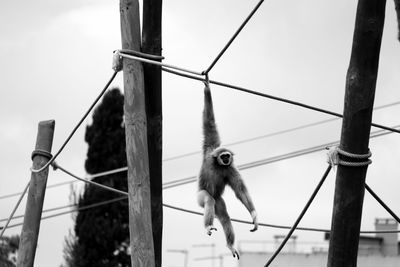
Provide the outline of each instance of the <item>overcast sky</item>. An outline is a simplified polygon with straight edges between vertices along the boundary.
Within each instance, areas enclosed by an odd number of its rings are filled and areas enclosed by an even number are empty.
[[[0,109],[2,130],[0,134],[0,173],[1,179],[0,196],[21,191],[30,178],[31,154],[35,144],[38,121],[55,118],[56,124],[53,151],[57,150],[112,74],[111,63],[113,50],[120,48],[119,2],[110,0],[62,1],[47,0],[27,1],[7,1],[0,1],[0,56],[1,86]],[[342,113],[346,73],[350,56],[357,1],[304,0],[300,1],[266,1],[236,40],[210,73],[210,78]],[[207,67],[258,1],[254,0],[208,0],[198,1],[168,0],[163,3],[163,53],[166,63],[201,71]],[[260,222],[289,225],[294,222],[327,166],[325,151],[304,156],[241,172],[257,207]],[[212,86],[217,121],[223,143],[229,143],[330,118],[326,115],[221,87]],[[163,130],[164,158],[199,150],[201,146],[202,83],[163,73]],[[201,217],[164,209],[163,267],[182,266],[184,256],[167,252],[168,249],[189,249],[190,266],[205,266],[211,262],[196,262],[194,258],[210,256],[211,248],[194,248],[193,245],[216,243],[216,255],[228,253],[220,224],[216,223],[218,230],[211,238],[205,234]],[[230,147],[235,152],[238,165],[338,140],[340,136],[341,120],[294,132]],[[370,140],[373,164],[369,167],[367,180],[370,185],[395,212],[400,213],[398,198],[399,178],[400,138],[396,133]],[[400,100],[400,43],[396,40],[397,30],[393,1],[388,1],[376,93],[375,107]],[[62,253],[65,237],[72,228],[73,223],[70,214],[42,221],[35,266],[58,266],[63,262]],[[311,227],[330,228],[335,176],[332,172],[300,225]],[[90,123],[90,118],[83,125],[57,160],[58,164],[83,177],[87,146],[83,139],[85,126]],[[196,175],[200,169],[201,157],[197,155],[164,163],[164,182]],[[164,190],[164,202],[181,207],[201,211],[196,202],[196,184]],[[260,227],[256,233],[250,233],[251,226],[234,223],[237,240],[272,241],[275,234],[285,234],[286,231]],[[362,229],[372,230],[375,217],[390,216],[366,193]],[[70,204],[70,186],[47,189],[44,209]],[[375,111],[373,122],[391,126],[399,124],[399,105]],[[228,188],[225,194],[227,206],[232,218],[250,220],[250,216]],[[7,218],[18,198],[0,199],[0,218]],[[323,234],[296,232],[299,241],[323,242]],[[48,185],[72,179],[61,173],[50,171]],[[6,235],[19,234],[21,227],[6,230]],[[122,87],[122,72],[112,86]],[[229,255],[224,259],[227,267],[236,262]],[[26,206],[24,201],[16,214],[22,214]],[[75,183],[76,190],[83,185]]]

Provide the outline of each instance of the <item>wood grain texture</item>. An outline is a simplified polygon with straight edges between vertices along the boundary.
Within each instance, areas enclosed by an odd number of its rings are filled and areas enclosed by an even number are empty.
[[[47,168],[41,172],[37,173],[32,172],[31,177],[26,206],[23,225],[20,238],[20,245],[18,251],[17,267],[30,267],[34,266],[34,261],[38,238],[43,205],[48,175],[48,168]],[[35,149],[51,152],[54,133],[55,123],[54,119],[49,121],[43,121],[39,123],[38,132]],[[40,155],[33,156],[33,169],[39,169],[45,165],[50,159]]]
[[[162,75],[160,66],[149,64],[143,64],[145,89],[146,107],[146,111],[148,126],[147,136],[148,140],[149,163],[150,171],[151,200],[152,214],[152,222],[155,262],[155,267],[161,267],[162,261],[162,241],[163,219],[163,208],[162,204],[163,200],[162,189]],[[142,44],[142,52],[149,54],[161,56],[162,48],[162,0],[147,0],[143,2],[143,21]]]
[[[351,57],[347,74],[345,98],[340,148],[345,151],[356,154],[366,154],[368,149],[374,99],[378,68],[380,50],[385,14],[385,0],[359,0],[357,10]],[[359,237],[365,188],[365,178],[367,171],[367,166],[359,167],[350,167],[339,165],[337,171],[331,233],[328,260],[328,267],[357,267],[357,260]]]
[[[126,148],[128,168],[129,215],[131,256],[132,266],[154,267],[154,259],[154,249],[152,232],[150,182],[148,152],[147,135],[147,122],[145,106],[145,94],[142,64],[140,62],[124,58],[123,63],[124,87],[125,102],[124,106],[126,141]],[[120,0],[120,7],[121,29],[122,48],[140,51],[141,38],[140,31],[139,5],[137,0]]]

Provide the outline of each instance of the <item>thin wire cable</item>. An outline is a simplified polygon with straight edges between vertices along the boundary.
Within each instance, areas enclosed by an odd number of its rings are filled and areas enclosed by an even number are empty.
[[[254,167],[265,165],[276,162],[296,157],[305,155],[324,150],[328,147],[334,146],[339,144],[339,141],[335,141],[333,142],[327,143],[320,145],[299,150],[268,158],[243,164],[238,166],[239,170],[243,170]],[[185,178],[174,180],[163,184],[163,189],[168,189],[176,187],[182,185],[195,182],[198,176],[191,176]],[[123,167],[117,169],[99,173],[88,176],[86,179],[88,179],[102,176],[116,173],[126,171],[128,167]],[[371,133],[370,137],[371,139],[393,133],[385,130],[378,130]],[[73,181],[62,182],[47,186],[47,188],[57,187],[60,186],[77,182],[79,180],[71,180]],[[18,195],[19,195],[23,192],[16,193],[0,196],[0,200]],[[400,128],[400,124],[392,127],[395,128]]]
[[[56,217],[63,215],[85,210],[109,204],[126,199],[128,198],[125,196],[123,197],[116,198],[109,200],[100,202],[84,206],[71,210],[58,213],[47,216],[45,216],[41,217],[41,220],[43,220]],[[11,225],[7,228],[11,228],[21,226],[24,224],[22,223],[18,223],[16,224]]]
[[[128,197],[124,196],[104,201],[84,206],[71,210],[46,216],[42,216],[40,220],[43,220],[75,212],[89,209],[113,203],[119,201],[127,199]],[[167,208],[187,213],[201,216],[205,215],[203,213],[178,207],[163,203],[163,206]],[[330,229],[325,229],[305,227],[298,227],[297,230],[306,231],[321,232],[326,233],[330,233]],[[280,229],[291,229],[291,226],[277,225],[275,224],[259,223],[259,226]],[[372,234],[381,233],[399,233],[400,230],[389,230],[387,231],[360,231],[360,233]],[[231,221],[239,223],[252,225],[253,222],[232,218]],[[24,225],[21,223],[8,226],[8,228],[11,228]],[[45,211],[60,209],[62,208],[52,208]],[[71,206],[77,206],[76,204]],[[66,208],[67,206],[62,207]]]
[[[400,223],[400,218],[384,203],[379,197],[368,185],[369,184],[365,184],[365,188],[385,210],[399,223]]]
[[[237,86],[217,81],[213,80],[209,80],[210,83],[221,86],[244,92],[262,97],[271,99],[289,104],[297,106],[322,113],[328,114],[336,117],[343,118],[343,115],[338,113],[327,110],[309,105],[299,102],[279,97],[278,97],[263,93]],[[201,81],[205,81],[203,78],[197,77],[168,69],[162,68],[163,71],[184,77],[192,79]],[[398,133],[400,133],[400,130],[395,129],[382,125],[374,123],[371,123],[371,126]]]
[[[336,117],[328,119],[319,121],[290,128],[273,132],[258,136],[241,140],[225,144],[222,145],[227,147],[245,143],[258,140],[275,136],[300,130],[319,125],[338,120],[341,118]],[[201,153],[200,149],[197,151],[190,152],[183,154],[179,155],[170,157],[163,160],[164,162],[178,159],[190,156],[196,155]],[[400,101],[396,101],[391,103],[390,103],[379,106],[378,106],[373,110],[378,110],[394,106],[400,104]]]
[[[66,205],[58,207],[51,208],[43,210],[41,214],[46,213],[54,211],[63,209],[68,208],[76,207],[76,204],[69,204],[71,205]],[[12,220],[19,219],[24,217],[25,216],[21,214],[21,215],[14,216],[13,215]],[[5,219],[0,219],[0,222],[7,221],[7,218],[3,218]]]
[[[2,238],[4,233],[8,226],[11,220],[20,204],[29,187],[30,183],[31,182],[28,182],[25,188],[17,202],[9,217],[0,234],[0,238]]]
[[[187,69],[168,64],[153,60],[135,56],[133,55],[129,55],[120,51],[117,50],[119,55],[122,57],[135,60],[142,62],[151,64],[177,70],[188,73],[193,74],[200,76],[202,76],[204,75],[200,72]]]
[[[258,2],[258,3],[240,26],[233,35],[228,42],[220,52],[207,69],[207,70],[202,73],[204,74],[208,74],[221,57],[226,51],[242,30],[248,22],[253,16],[259,8],[264,1],[265,0],[262,0]]]
[[[273,261],[283,248],[296,229],[298,225],[310,206],[319,191],[326,179],[332,167],[333,166],[329,165],[328,166],[323,176],[315,189],[312,194],[310,198],[305,206],[299,216],[282,242],[278,248],[271,257],[266,264],[265,267],[268,267]]]
[[[32,172],[36,173],[40,172],[44,170],[51,165],[63,150],[75,133],[82,123],[86,118],[97,103],[107,90],[110,85],[116,76],[118,72],[119,71],[115,71],[112,75],[111,77],[104,88],[83,116],[67,138],[62,145],[55,155],[42,167],[40,169],[36,169],[36,170],[32,168],[31,169]]]

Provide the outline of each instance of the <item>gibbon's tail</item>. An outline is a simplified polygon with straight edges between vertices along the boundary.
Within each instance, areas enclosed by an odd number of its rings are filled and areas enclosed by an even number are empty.
[[[204,94],[204,99],[203,122],[203,132],[204,136],[203,149],[203,153],[206,154],[210,150],[214,150],[215,148],[220,146],[220,139],[215,121],[213,106],[211,93],[210,88],[208,83],[205,83]]]

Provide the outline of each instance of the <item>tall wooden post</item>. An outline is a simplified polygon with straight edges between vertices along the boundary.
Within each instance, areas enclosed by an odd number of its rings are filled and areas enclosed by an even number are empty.
[[[385,14],[385,0],[359,0],[357,10],[351,58],[347,74],[345,98],[340,148],[345,151],[356,154],[367,154],[368,150],[370,129],[377,76],[380,50]],[[328,258],[328,267],[357,267],[357,259],[360,227],[364,194],[364,189],[367,166],[361,167],[349,167],[339,165],[337,172],[330,243]]]
[[[161,67],[150,64],[143,64],[146,105],[146,111],[148,126],[148,133],[147,131],[150,173],[151,201],[152,221],[153,239],[154,243],[155,263],[155,267],[161,267],[162,259],[162,241],[163,219],[162,192],[162,82]],[[143,2],[143,21],[142,44],[142,52],[161,56],[162,48],[162,0],[147,0]]]
[[[148,154],[147,133],[147,123],[145,107],[145,96],[143,75],[143,71],[141,63],[137,61],[131,60],[124,58],[123,63],[124,87],[125,102],[124,106],[126,141],[126,148],[128,168],[129,213],[131,258],[132,262],[132,266],[140,266],[151,267],[155,266],[154,257],[154,249],[152,233],[150,183]],[[121,26],[122,48],[131,50],[140,51],[141,40],[140,29],[139,4],[137,0],[120,0],[120,12]]]
[[[41,172],[37,173],[32,172],[28,194],[26,207],[18,252],[17,267],[30,267],[34,266],[34,261],[38,238],[43,205],[48,175],[48,168],[47,168]],[[32,155],[33,163],[33,169],[39,169],[45,165],[50,160],[55,124],[54,120],[40,122],[38,126],[38,131],[35,149]]]

